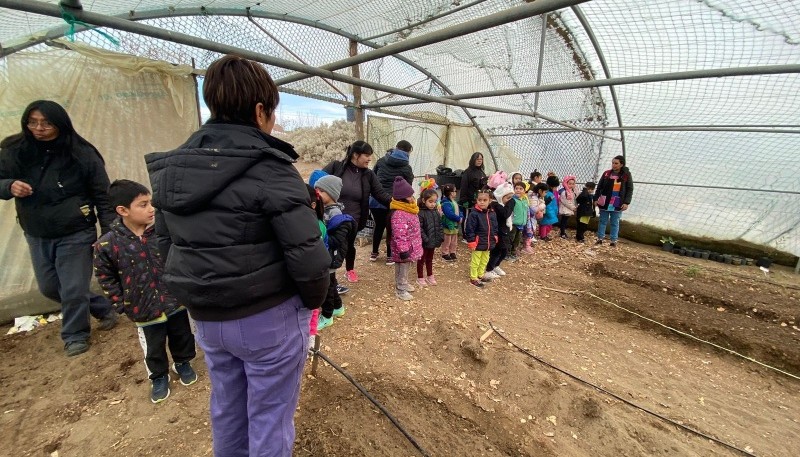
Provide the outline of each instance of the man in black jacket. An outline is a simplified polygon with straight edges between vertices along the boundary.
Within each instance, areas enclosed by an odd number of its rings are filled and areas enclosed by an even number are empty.
[[[24,110],[21,122],[21,132],[4,139],[0,144],[0,198],[7,200],[14,197],[18,220],[28,243],[35,275],[39,289],[44,296],[60,303],[63,317],[61,334],[67,356],[77,355],[89,350],[90,314],[100,319],[99,330],[111,329],[116,323],[117,317],[106,297],[89,292],[92,273],[92,244],[97,240],[96,225],[99,216],[102,231],[106,232],[115,215],[110,206],[107,193],[109,182],[102,158],[96,148],[76,133],[70,119],[63,107],[52,101],[39,100],[32,103]]]

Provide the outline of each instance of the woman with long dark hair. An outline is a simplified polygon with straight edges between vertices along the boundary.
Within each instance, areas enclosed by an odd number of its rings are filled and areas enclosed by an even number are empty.
[[[483,153],[478,152],[474,152],[470,158],[468,168],[462,174],[458,200],[459,206],[463,208],[464,220],[465,222],[470,212],[475,205],[478,191],[482,189],[486,184],[488,179],[485,170]]]
[[[344,213],[353,217],[357,225],[357,230],[351,233],[348,239],[348,249],[345,261],[346,271],[345,276],[349,282],[358,282],[358,276],[354,268],[356,252],[355,243],[357,232],[362,230],[366,225],[369,215],[369,197],[371,196],[381,204],[388,207],[392,196],[384,191],[374,172],[368,168],[374,152],[372,147],[369,143],[360,140],[351,144],[346,150],[346,155],[342,161],[332,161],[322,169],[328,174],[340,177],[343,183],[343,187],[338,202],[344,204],[345,208]]]
[[[596,244],[601,245],[605,235],[606,225],[610,222],[610,246],[614,247],[617,243],[622,212],[626,211],[631,203],[634,185],[630,171],[625,165],[625,156],[617,155],[612,160],[612,168],[602,174],[595,191],[595,199],[600,210]]]
[[[46,297],[61,304],[62,318],[61,336],[67,356],[74,356],[89,350],[90,315],[100,319],[99,330],[111,329],[116,323],[117,316],[106,297],[89,292],[92,273],[92,245],[97,239],[96,224],[99,218],[102,232],[107,232],[116,215],[110,204],[107,192],[109,183],[103,158],[95,147],[76,132],[65,109],[55,101],[39,100],[27,105],[21,119],[21,132],[6,138],[0,142],[0,198],[7,200],[14,197],[18,221],[29,246],[34,272],[40,292]]]

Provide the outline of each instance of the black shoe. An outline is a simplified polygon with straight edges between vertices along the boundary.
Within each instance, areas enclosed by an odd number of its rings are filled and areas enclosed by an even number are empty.
[[[560,238],[565,239],[567,239],[567,235],[565,234],[560,234]]]
[[[98,330],[107,331],[113,329],[116,325],[118,321],[118,313],[112,310],[106,314],[103,318],[99,319],[99,322],[97,326]]]
[[[452,261],[456,261],[457,259],[457,257],[455,253],[451,253],[450,256],[450,260]]]
[[[181,384],[185,386],[188,386],[193,384],[197,381],[198,377],[196,373],[191,366],[189,362],[182,363],[173,363],[173,371],[179,375],[179,379]]]
[[[616,247],[617,245],[618,244],[614,241],[613,240],[610,244],[611,247]]]
[[[169,384],[170,380],[169,375],[165,375],[163,376],[152,380],[151,399],[152,403],[159,403],[167,399],[170,394]]]
[[[602,245],[603,244],[603,240],[601,239],[597,239],[596,243],[594,244],[598,245]]]
[[[89,348],[89,344],[88,341],[75,341],[66,343],[64,348],[67,357],[77,356],[78,355],[87,352]]]
[[[484,284],[478,279],[474,279],[476,280],[470,280],[470,283],[474,286],[478,287],[479,288],[484,288]]]

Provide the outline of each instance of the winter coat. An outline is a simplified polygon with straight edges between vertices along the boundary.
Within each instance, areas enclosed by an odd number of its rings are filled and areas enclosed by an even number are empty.
[[[614,209],[619,210],[623,204],[628,205],[631,203],[634,185],[630,171],[627,167],[623,167],[619,173],[615,173],[612,169],[606,170],[602,175],[596,187],[595,194],[595,198],[598,207],[604,210],[608,209],[609,204],[613,205]],[[613,191],[616,183],[620,184],[617,192]]]
[[[109,181],[101,155],[91,144],[79,142],[72,136],[63,136],[49,142],[41,142],[27,138],[0,151],[0,198],[6,200],[13,198],[10,188],[14,181],[19,180],[28,183],[33,189],[33,194],[23,198],[15,198],[17,218],[22,230],[29,236],[49,239],[63,237],[95,226],[99,217],[102,233],[107,232],[116,215],[110,204],[107,192]]]
[[[441,222],[444,230],[451,232],[457,232],[459,226],[459,222],[463,219],[463,213],[456,202],[447,198],[442,198],[441,206],[442,208],[442,213]]]
[[[372,170],[365,168],[358,171],[361,178],[361,186],[362,192],[360,206],[360,212],[357,214],[349,214],[358,221],[357,231],[361,231],[366,225],[369,215],[369,196],[374,197],[380,204],[388,207],[391,200],[391,194],[383,190],[375,174]],[[342,178],[347,168],[348,164],[343,161],[332,161],[322,169],[327,173]]]
[[[474,168],[469,168],[462,173],[458,202],[464,208],[470,208],[475,205],[477,192],[484,186],[486,185],[488,178],[482,169],[476,167]]]
[[[543,199],[546,206],[545,211],[544,217],[540,220],[540,225],[555,225],[558,221],[558,204],[557,200],[552,191],[548,190]]]
[[[94,272],[98,282],[118,313],[124,312],[130,320],[139,323],[149,322],[174,313],[179,307],[176,301],[165,288],[161,280],[164,270],[164,264],[159,250],[154,227],[147,228],[141,237],[134,234],[121,220],[117,219],[111,226],[110,231],[101,236],[94,245]]]
[[[153,191],[153,203],[156,208],[156,228],[162,253],[168,252],[163,281],[177,300],[188,308],[193,318],[198,320],[217,321],[240,319],[276,306],[298,294],[307,308],[314,309],[321,305],[328,293],[330,257],[322,241],[314,211],[308,206],[308,190],[293,164],[298,156],[289,144],[262,132],[254,126],[209,121],[176,150],[165,153],[152,153],[145,157]]]
[[[415,262],[422,257],[422,241],[420,221],[417,214],[413,214],[402,210],[391,210],[390,222],[392,230],[391,245],[392,259],[396,262]],[[408,255],[405,259],[401,256],[404,252]]]
[[[495,247],[498,239],[498,221],[495,212],[489,208],[482,210],[475,206],[467,218],[464,229],[465,233],[465,237],[469,243],[477,243],[474,250],[479,251],[489,251]]]
[[[572,198],[569,198],[566,189],[562,187],[559,191],[559,200],[558,215],[573,216],[577,208],[577,204],[575,200],[576,194],[574,191]]]
[[[402,176],[409,184],[413,186],[414,175],[409,162],[409,153],[398,149],[394,149],[377,161],[373,169],[383,190],[388,194],[391,195],[393,188],[393,184],[395,176]],[[372,196],[369,200],[369,207],[379,209],[387,209],[387,206],[382,204]]]
[[[510,230],[508,226],[505,222],[508,218],[513,216],[514,213],[520,205],[520,202],[512,198],[504,205],[496,201],[491,202],[489,208],[495,212],[496,219],[498,220],[498,237],[497,246],[501,246],[506,249],[510,249],[511,245]]]
[[[587,216],[594,217],[596,216],[596,212],[594,207],[592,203],[594,199],[593,195],[585,187],[580,194],[576,197],[577,209],[577,214],[578,218]]]
[[[511,200],[513,200],[516,202],[514,208],[512,224],[519,227],[526,225],[528,219],[529,213],[527,197],[521,199],[515,195]]]
[[[418,216],[420,220],[422,244],[423,248],[432,249],[440,247],[444,240],[444,234],[441,215],[437,209],[420,208]]]
[[[324,207],[324,216],[327,238],[327,246],[331,259],[330,269],[335,270],[341,267],[347,254],[349,248],[348,237],[357,228],[353,217],[342,212],[343,205],[336,203]]]

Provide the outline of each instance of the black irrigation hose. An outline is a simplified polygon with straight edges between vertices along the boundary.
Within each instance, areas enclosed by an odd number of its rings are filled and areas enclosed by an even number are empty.
[[[313,354],[320,357],[348,380],[352,384],[383,413],[395,426],[411,443],[424,457],[430,457],[430,454],[417,442],[415,438],[408,433],[400,424],[396,418],[373,397],[368,393],[366,389],[362,386],[351,376],[322,352],[312,348],[308,351]]]
[[[623,398],[609,391],[582,379],[570,373],[547,362],[521,347],[499,332],[490,321],[489,324],[491,329],[501,338],[521,352],[527,355],[540,363],[545,365],[579,382],[589,386],[626,404],[658,418],[680,428],[733,450],[747,456],[756,457],[753,453],[747,451],[713,437],[712,437],[692,428],[679,423],[674,420],[647,409]]]

